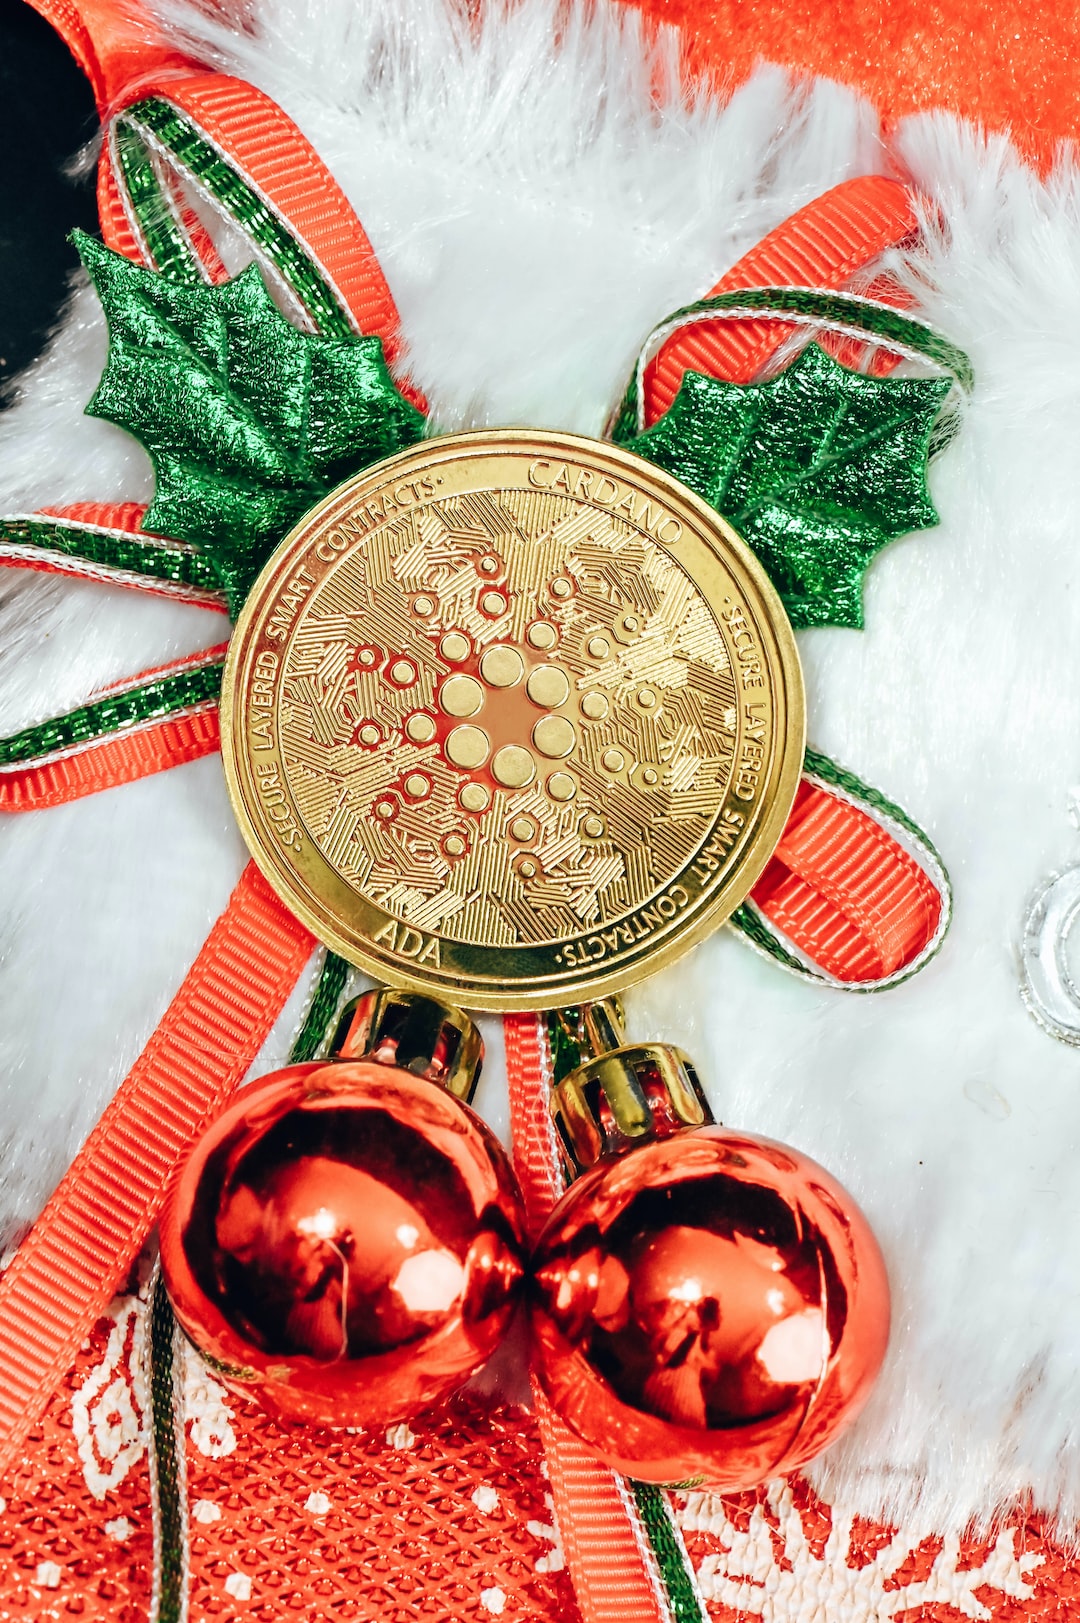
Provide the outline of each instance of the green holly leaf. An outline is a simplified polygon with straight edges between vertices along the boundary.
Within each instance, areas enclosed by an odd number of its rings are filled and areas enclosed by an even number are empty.
[[[188,541],[209,555],[224,585],[234,617],[268,555],[296,521],[336,485],[362,468],[417,441],[425,420],[395,389],[378,338],[335,340],[300,332],[278,312],[256,264],[220,287],[184,285],[142,268],[77,232],[75,242],[107,315],[109,339],[108,363],[86,412],[124,427],[145,446],[155,469],[155,497],[143,520],[144,529]]]
[[[941,407],[952,386],[950,379],[880,379],[849,371],[811,343],[786,370],[764,383],[740,386],[687,371],[672,407],[650,430],[626,441],[628,448],[669,470],[725,515],[757,554],[775,584],[795,628],[830,625],[862,628],[862,578],[875,553],[896,536],[939,522],[926,485],[927,457]]]

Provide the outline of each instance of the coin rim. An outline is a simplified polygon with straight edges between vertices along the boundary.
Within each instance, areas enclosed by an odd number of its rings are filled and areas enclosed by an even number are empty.
[[[775,851],[793,805],[803,767],[806,723],[805,694],[801,663],[792,627],[774,586],[756,556],[724,517],[669,472],[615,443],[553,430],[502,429],[470,431],[424,440],[359,472],[315,504],[282,540],[260,572],[235,623],[224,668],[220,704],[221,750],[228,796],[241,833],[256,866],[284,904],[323,943],[361,970],[400,988],[445,998],[449,992],[469,1007],[496,1012],[535,1012],[617,993],[666,969],[713,933],[745,900]],[[425,465],[476,455],[520,452],[531,447],[564,452],[567,460],[594,461],[601,457],[625,468],[625,480],[638,486],[643,478],[694,514],[704,538],[719,558],[744,576],[761,629],[769,635],[776,654],[774,709],[778,723],[778,762],[772,778],[772,800],[732,873],[684,924],[639,958],[594,972],[572,971],[500,990],[450,972],[434,975],[420,973],[341,930],[329,910],[314,907],[276,846],[265,841],[245,799],[238,762],[237,675],[258,605],[286,555],[348,488],[385,483],[395,468],[421,459]],[[733,558],[711,540],[711,531],[720,531]]]

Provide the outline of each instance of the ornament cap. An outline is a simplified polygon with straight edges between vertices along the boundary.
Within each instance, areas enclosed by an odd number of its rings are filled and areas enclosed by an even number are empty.
[[[618,1155],[638,1145],[711,1123],[714,1119],[692,1062],[682,1050],[667,1044],[623,1044],[621,1010],[612,999],[586,1007],[582,1014],[582,1029],[590,1046],[608,1048],[569,1073],[555,1088],[551,1107],[572,1177],[604,1158]]]
[[[373,1060],[425,1078],[441,1086],[464,1103],[470,1102],[480,1075],[484,1049],[478,1028],[465,1012],[453,1006],[419,994],[387,988],[368,991],[345,1005],[329,1049],[329,1059],[337,1061]]]

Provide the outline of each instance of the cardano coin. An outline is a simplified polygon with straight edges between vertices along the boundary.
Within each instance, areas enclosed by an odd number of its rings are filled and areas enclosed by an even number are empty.
[[[500,431],[437,438],[366,470],[313,509],[274,553],[245,604],[231,645],[222,698],[223,755],[233,804],[256,863],[283,900],[326,944],[380,979],[484,1009],[527,1010],[599,997],[659,969],[715,928],[744,898],[778,842],[796,790],[804,743],[803,684],[791,629],[764,571],[728,524],[683,485],[633,454],[594,440],[537,431]]]

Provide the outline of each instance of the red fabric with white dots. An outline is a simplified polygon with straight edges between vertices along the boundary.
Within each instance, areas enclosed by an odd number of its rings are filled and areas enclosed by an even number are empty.
[[[580,1623],[555,1532],[536,1425],[526,1412],[466,1398],[428,1421],[379,1433],[290,1431],[275,1424],[254,1404],[226,1392],[193,1361],[189,1369],[187,1462],[191,1560],[190,1623],[288,1623]],[[885,1623],[953,1623],[980,1616],[992,1623],[1063,1623],[1080,1613],[1080,1564],[1046,1537],[1040,1520],[1020,1514],[990,1539],[912,1538],[893,1528],[838,1515],[798,1480],[735,1496],[677,1495],[675,1508],[714,1623],[818,1623],[842,1616]],[[138,1371],[142,1305],[131,1295],[113,1302],[25,1446],[19,1466],[0,1485],[0,1619],[42,1623],[145,1623],[151,1588],[152,1546],[143,1390]]]

